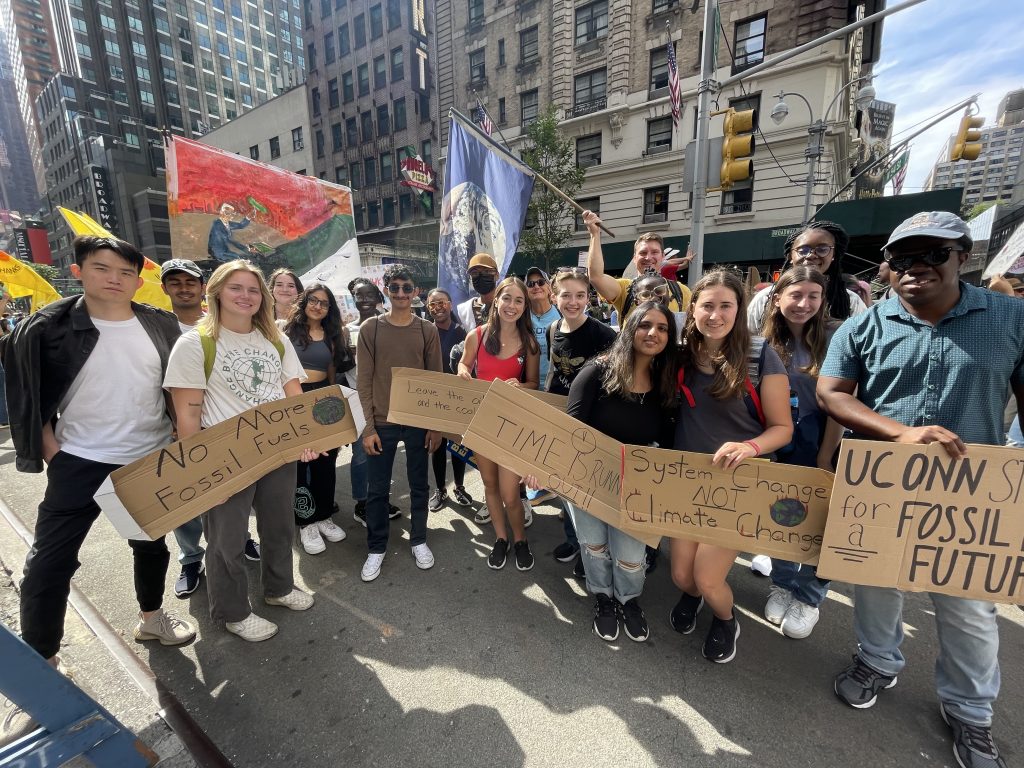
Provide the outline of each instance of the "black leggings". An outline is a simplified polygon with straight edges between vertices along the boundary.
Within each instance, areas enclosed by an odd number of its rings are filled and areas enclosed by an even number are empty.
[[[447,457],[451,455],[451,460],[455,484],[458,488],[464,485],[466,463],[447,450],[449,440],[443,440],[442,445],[432,454],[432,465],[437,489],[444,489],[446,485],[446,471]]]
[[[340,448],[335,448],[326,452],[327,456],[319,456],[308,464],[301,461],[296,462],[296,486],[294,510],[296,525],[303,526],[329,518],[334,511],[336,484],[336,463]],[[325,380],[301,385],[304,392],[330,386],[330,381]]]

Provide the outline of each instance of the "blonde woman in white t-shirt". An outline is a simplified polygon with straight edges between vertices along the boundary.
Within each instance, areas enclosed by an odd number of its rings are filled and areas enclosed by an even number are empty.
[[[179,440],[259,405],[301,393],[301,383],[306,377],[291,342],[281,334],[273,320],[273,300],[260,270],[249,262],[238,260],[221,265],[212,275],[207,286],[208,313],[196,328],[182,336],[172,351],[164,383],[174,402]],[[313,597],[294,587],[292,572],[293,511],[296,471],[294,463],[288,463],[269,473],[245,489],[218,503],[202,516],[207,542],[207,586],[212,617],[230,632],[255,643],[276,635],[277,625],[253,613],[248,598],[248,582],[244,552],[250,507],[255,510],[262,551],[262,582],[266,604],[304,611],[313,605]],[[204,335],[215,340],[215,357],[208,378],[202,342]],[[308,462],[318,454],[307,449],[301,459]]]

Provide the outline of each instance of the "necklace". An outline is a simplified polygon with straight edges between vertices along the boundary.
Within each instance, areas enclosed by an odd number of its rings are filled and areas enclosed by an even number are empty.
[[[642,392],[640,393],[635,393],[638,399],[641,406],[645,405],[644,404],[645,397],[647,393],[648,392]]]

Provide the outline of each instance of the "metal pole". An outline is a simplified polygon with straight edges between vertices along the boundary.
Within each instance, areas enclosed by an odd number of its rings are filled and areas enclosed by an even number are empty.
[[[826,125],[823,120],[818,120],[811,123],[808,130],[809,134],[809,142],[805,151],[808,165],[808,173],[805,185],[804,210],[802,223],[806,224],[812,216],[813,200],[812,202],[818,158],[822,156],[824,148],[823,144]]]
[[[693,190],[693,203],[690,248],[694,255],[688,270],[688,284],[692,290],[703,273],[703,259],[705,204],[708,170],[710,160],[708,147],[711,94],[717,90],[717,83],[713,81],[716,65],[714,58],[715,42],[717,38],[717,22],[718,0],[706,0],[705,7],[702,54],[701,59],[701,76],[698,92],[698,118],[694,150],[696,154]]]

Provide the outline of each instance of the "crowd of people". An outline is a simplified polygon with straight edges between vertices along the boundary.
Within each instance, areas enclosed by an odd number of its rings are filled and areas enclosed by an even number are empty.
[[[22,636],[41,655],[56,664],[70,585],[82,543],[100,511],[92,495],[112,470],[258,405],[341,382],[357,389],[367,426],[348,454],[353,518],[367,529],[367,548],[360,578],[372,583],[385,567],[391,524],[402,515],[390,496],[396,452],[403,444],[409,491],[410,555],[419,569],[432,568],[428,515],[450,503],[470,510],[465,453],[436,431],[388,422],[392,370],[400,366],[567,395],[567,414],[621,442],[708,453],[725,470],[753,457],[832,470],[843,435],[913,444],[939,443],[952,457],[964,456],[966,443],[1004,445],[1004,405],[1024,397],[1024,301],[962,282],[958,275],[972,248],[968,225],[952,213],[923,212],[897,226],[884,248],[884,296],[874,302],[869,285],[845,278],[842,267],[850,239],[836,223],[810,222],[786,240],[786,266],[776,282],[750,295],[739,270],[718,267],[701,275],[692,292],[676,278],[688,257],[667,264],[660,235],[643,233],[634,244],[635,280],[605,273],[598,215],[582,214],[590,235],[587,267],[530,268],[524,278],[504,277],[490,253],[472,256],[468,274],[476,295],[458,306],[438,287],[426,294],[427,319],[415,313],[416,275],[402,264],[388,266],[381,289],[361,278],[348,285],[360,318],[345,325],[336,296],[323,284],[302,285],[296,273],[279,269],[267,279],[244,259],[222,263],[207,280],[195,263],[179,258],[163,264],[162,280],[175,314],[132,303],[144,257],[125,241],[87,236],[76,239],[74,273],[84,292],[49,305],[19,324],[1,348],[18,470],[48,473],[22,589]],[[315,556],[345,537],[336,490],[339,448],[281,466],[175,531],[182,570],[173,591],[184,598],[205,579],[212,618],[228,632],[253,643],[273,637],[279,627],[249,604],[246,560],[259,560],[265,604],[297,611],[311,609],[315,597],[294,586],[294,552]],[[645,641],[652,631],[639,601],[658,551],[479,452],[474,458],[486,496],[473,519],[494,529],[488,567],[529,571],[536,563],[526,533],[533,520],[528,498],[544,494],[562,507],[565,539],[552,554],[582,578],[595,600],[592,630],[600,639]],[[992,707],[999,690],[997,609],[990,602],[933,594],[940,651],[935,674],[942,715],[952,730],[955,759],[964,767],[1005,765],[991,736]],[[702,609],[712,614],[701,655],[719,665],[736,659],[740,631],[728,578],[738,551],[682,538],[665,543],[678,598],[668,622],[681,635],[694,632]],[[893,588],[855,586],[856,654],[834,682],[835,695],[854,708],[867,708],[896,683],[903,666],[902,593]],[[170,551],[164,539],[132,542],[139,617],[134,639],[176,646],[194,638],[195,628],[162,606]],[[817,623],[829,586],[814,567],[775,559],[764,617],[792,639],[807,638]],[[592,310],[594,289],[614,310],[619,332]]]

